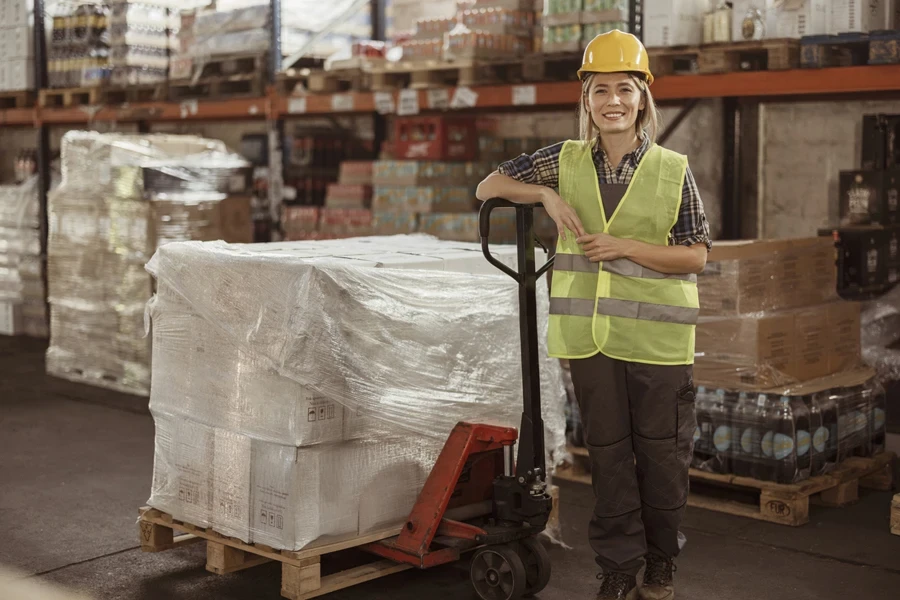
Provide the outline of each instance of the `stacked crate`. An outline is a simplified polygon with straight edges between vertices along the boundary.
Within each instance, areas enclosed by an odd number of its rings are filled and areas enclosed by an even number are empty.
[[[598,35],[616,29],[629,32],[630,10],[628,0],[547,0],[544,5],[542,21],[544,33],[542,47],[544,53],[580,52],[586,43]]]
[[[282,219],[282,229],[286,240],[334,239],[369,235],[372,227],[372,214],[371,210],[373,161],[342,161],[337,183],[328,183],[324,207],[303,205],[284,207]]]
[[[27,335],[47,338],[47,318],[44,289],[39,222],[39,206],[36,177],[32,177],[22,184],[0,186],[0,335]]]
[[[248,165],[220,142],[191,136],[103,134],[70,130],[62,140],[62,183],[48,195],[49,227],[47,275],[51,317],[51,336],[46,362],[50,375],[146,396],[150,380],[150,341],[144,337],[144,308],[154,289],[144,266],[157,248],[177,240],[253,241],[249,197],[241,194],[229,195],[236,178]]]
[[[104,5],[80,4],[71,14],[54,16],[48,50],[48,83],[51,88],[92,87],[103,85],[108,81],[110,65],[109,28],[109,7]]]

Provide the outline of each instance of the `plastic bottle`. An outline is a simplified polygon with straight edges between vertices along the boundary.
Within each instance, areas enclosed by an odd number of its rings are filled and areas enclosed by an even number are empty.
[[[828,430],[825,426],[824,421],[822,397],[827,397],[827,392],[805,395],[803,399],[809,412],[811,443],[810,454],[810,476],[820,475],[824,472],[827,454],[828,436]]]
[[[871,434],[869,448],[871,455],[874,455],[884,451],[886,442],[886,394],[884,389],[877,381],[873,380],[866,385],[869,395],[869,411],[867,420]]]
[[[709,392],[703,385],[697,388],[695,405],[697,424],[694,435],[694,451],[692,461],[692,467],[711,472],[715,453],[713,443],[713,426],[710,411],[711,405]]]
[[[734,402],[724,389],[717,389],[711,404],[710,409],[713,431],[713,442],[715,453],[713,464],[713,472],[725,474],[731,473],[730,449],[733,438],[732,429],[732,414]]]
[[[796,468],[792,482],[801,481],[809,478],[814,454],[811,442],[811,435],[812,425],[810,411],[806,402],[803,397],[792,397],[789,399],[794,425],[794,445],[796,457]]]
[[[732,433],[733,437],[730,454],[732,471],[735,475],[751,477],[754,465],[753,452],[753,442],[754,432],[758,431],[755,420],[756,403],[747,392],[740,392],[733,411],[732,420]]]
[[[764,452],[773,458],[774,481],[778,483],[790,483],[794,482],[797,466],[795,441],[796,437],[794,420],[791,408],[791,399],[787,396],[781,396],[780,400],[769,412],[768,427],[762,443]],[[768,446],[768,452],[765,451]]]

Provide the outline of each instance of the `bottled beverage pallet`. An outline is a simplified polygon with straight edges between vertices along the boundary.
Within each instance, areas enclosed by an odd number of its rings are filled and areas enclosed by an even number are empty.
[[[861,65],[894,64],[900,63],[900,31],[887,30],[868,33],[843,33],[835,35],[822,35],[801,37],[801,68],[817,68]]]
[[[862,487],[885,491],[891,490],[893,483],[893,464],[897,456],[891,452],[883,452],[870,458],[851,457],[838,464],[832,472],[791,484],[782,484],[729,474],[710,473],[696,469],[690,469],[691,491],[688,502],[689,506],[791,526],[799,526],[809,522],[809,500],[826,506],[837,507],[849,505],[858,500],[858,488]],[[565,469],[557,469],[554,477],[591,485],[588,452],[585,448],[569,447],[574,462]]]

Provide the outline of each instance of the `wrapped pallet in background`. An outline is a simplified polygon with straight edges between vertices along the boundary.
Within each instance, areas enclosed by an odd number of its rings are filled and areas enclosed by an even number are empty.
[[[39,220],[39,206],[36,177],[31,177],[22,184],[0,186],[0,335],[17,335],[22,334],[44,338],[48,336],[46,309],[42,268]]]
[[[157,427],[154,475],[149,504],[178,518],[248,541],[294,550],[307,547],[323,536],[354,536],[403,523],[450,432],[459,420],[518,427],[522,409],[517,285],[487,262],[477,244],[440,241],[424,234],[322,241],[242,245],[190,242],[161,246],[149,264],[159,289],[149,307],[153,334],[153,381],[150,405]],[[563,403],[565,398],[559,361],[545,357],[546,319],[539,319],[542,399],[548,466],[557,465],[565,451]],[[539,314],[546,316],[548,297],[545,279],[538,288]],[[503,263],[515,264],[515,248],[496,249]]]
[[[150,377],[149,339],[144,336],[144,306],[153,292],[152,280],[143,268],[157,247],[168,242],[189,239],[251,241],[250,198],[228,194],[234,176],[247,167],[243,159],[227,150],[222,142],[191,136],[104,134],[74,131],[65,134],[62,144],[62,181],[49,195],[48,294],[51,307],[51,338],[47,356],[47,370],[54,375],[138,394],[147,395]]]

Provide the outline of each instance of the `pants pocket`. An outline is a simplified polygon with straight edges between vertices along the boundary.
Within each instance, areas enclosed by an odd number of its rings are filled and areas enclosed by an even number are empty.
[[[695,405],[695,393],[692,381],[679,388],[676,392],[676,417],[677,421],[676,434],[676,454],[680,461],[690,462],[693,452],[695,432],[697,428]]]

